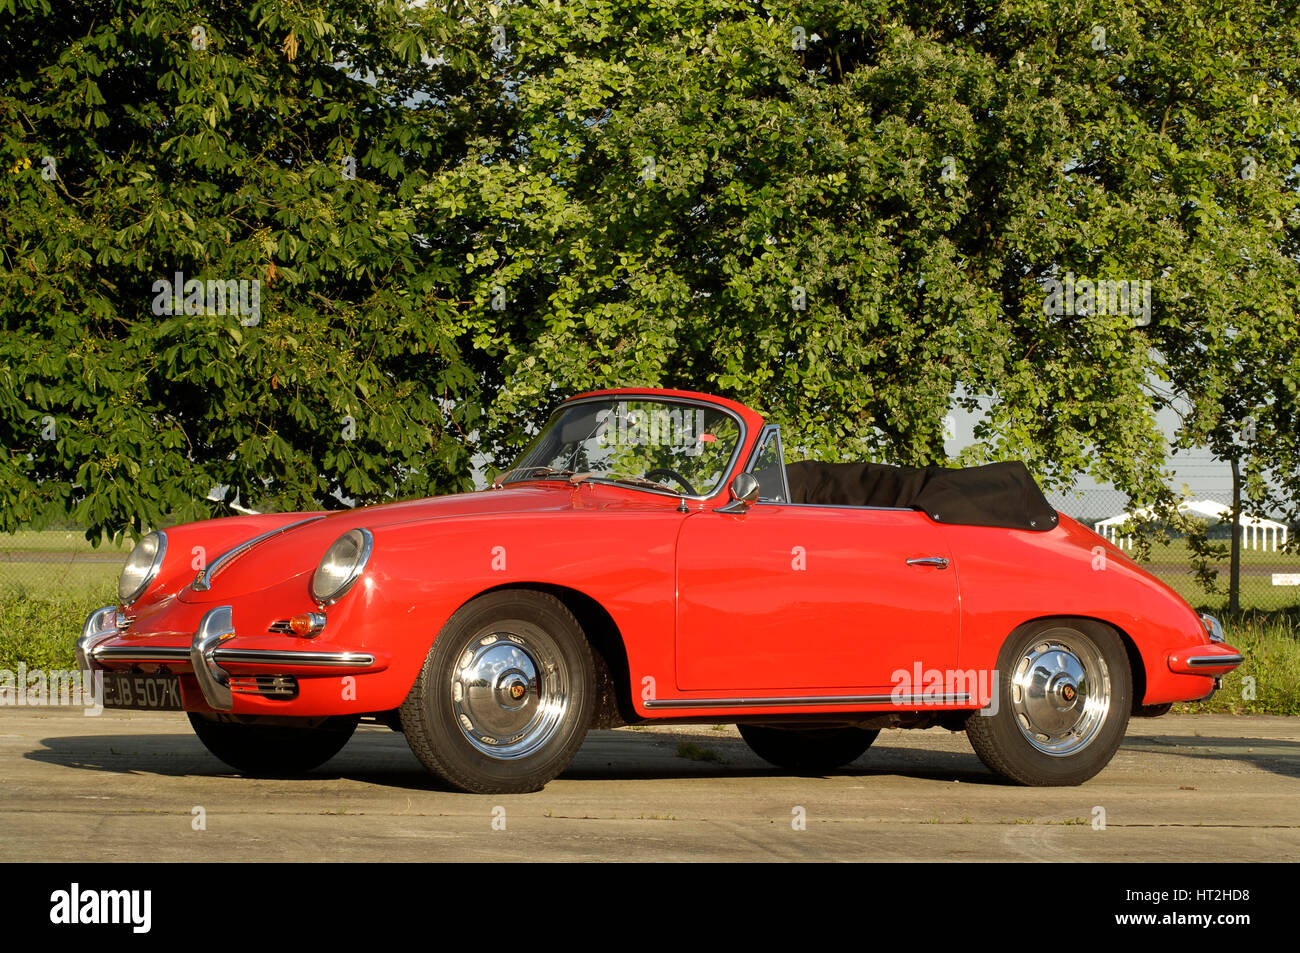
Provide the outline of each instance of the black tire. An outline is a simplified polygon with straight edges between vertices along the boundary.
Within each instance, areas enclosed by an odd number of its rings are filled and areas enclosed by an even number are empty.
[[[813,729],[793,729],[743,724],[737,727],[742,737],[754,753],[774,766],[793,771],[822,772],[834,770],[853,762],[869,748],[879,734],[878,730],[849,727],[840,727]]]
[[[552,595],[529,590],[505,590],[484,595],[458,610],[438,634],[399,714],[409,746],[426,768],[455,788],[472,793],[524,793],[539,790],[569,765],[586,736],[595,695],[593,663],[589,645],[576,618]]]
[[[291,776],[304,773],[327,762],[343,748],[351,737],[359,721],[358,716],[339,716],[323,718],[261,718],[257,716],[209,715],[190,713],[189,719],[198,738],[213,755],[242,774],[254,776]]]
[[[966,722],[967,737],[981,761],[994,772],[1019,784],[1034,786],[1076,786],[1093,777],[1109,763],[1124,737],[1132,705],[1132,680],[1128,656],[1118,633],[1109,626],[1086,619],[1056,619],[1030,623],[1013,632],[1001,650],[998,662],[998,705],[995,714],[973,713]]]

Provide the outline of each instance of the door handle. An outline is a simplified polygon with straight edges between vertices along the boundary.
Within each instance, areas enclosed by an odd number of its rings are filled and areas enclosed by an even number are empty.
[[[910,558],[906,560],[908,566],[930,566],[942,569],[948,568],[949,560],[943,557],[921,557],[919,558]]]

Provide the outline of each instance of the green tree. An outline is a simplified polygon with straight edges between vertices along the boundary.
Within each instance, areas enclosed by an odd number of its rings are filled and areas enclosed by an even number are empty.
[[[1228,292],[1265,259],[1272,355],[1295,352],[1297,37],[1295,12],[1265,3],[967,3],[708,2],[648,4],[619,0],[573,0],[562,5],[519,3],[496,8],[494,22],[509,42],[497,59],[511,91],[513,155],[486,154],[436,177],[414,203],[464,215],[476,239],[464,263],[480,312],[506,304],[479,345],[503,354],[487,433],[499,448],[510,446],[554,396],[614,382],[691,387],[729,394],[770,412],[812,455],[925,463],[944,461],[942,424],[955,390],[968,406],[990,402],[968,461],[1019,456],[1049,483],[1087,472],[1115,482],[1142,504],[1169,499],[1162,472],[1169,449],[1154,414],[1173,399],[1198,402],[1233,386],[1225,368],[1203,366]],[[1067,276],[1149,286],[1150,313],[1045,313],[1045,282]],[[1242,160],[1252,153],[1268,170],[1243,187]],[[1244,240],[1254,265],[1232,252]]]
[[[1252,465],[1284,473],[1284,496],[1296,500],[1296,258],[1299,29],[1295,5],[1215,0],[967,3],[576,0],[473,5],[263,4],[246,9],[147,2],[141,14],[94,2],[56,13],[36,0],[0,0],[11,42],[0,54],[4,223],[0,224],[0,354],[0,517],[8,527],[46,512],[71,511],[97,526],[134,527],[191,511],[213,483],[286,507],[419,494],[464,485],[473,449],[503,464],[554,399],[595,386],[650,384],[714,391],[746,401],[788,427],[787,445],[820,457],[944,463],[943,422],[953,399],[987,411],[964,462],[1019,457],[1050,485],[1089,471],[1147,505],[1171,502],[1162,471],[1170,450],[1154,415],[1172,402],[1186,413],[1178,441],[1222,443],[1246,409],[1259,420]],[[151,314],[151,283],[180,269],[194,276],[264,280],[261,323]],[[1047,284],[1072,278],[1090,287],[1067,307]],[[1097,306],[1097,282],[1124,288],[1123,308]],[[44,155],[57,158],[58,179],[40,177]],[[57,440],[40,440],[45,417],[56,420]],[[356,425],[356,440],[339,439],[345,416]]]
[[[340,2],[309,9],[298,3],[91,2],[55,5],[41,0],[0,2],[0,327],[0,531],[70,512],[92,535],[229,512],[204,500],[215,485],[249,505],[307,508],[441,491],[466,485],[470,454],[462,435],[476,424],[480,373],[465,359],[467,328],[455,294],[461,251],[438,240],[441,222],[398,213],[433,173],[457,165],[490,110],[479,109],[479,58],[451,13],[394,2]],[[248,282],[236,309],[207,289],[207,282]],[[165,286],[177,274],[206,283],[201,292]]]

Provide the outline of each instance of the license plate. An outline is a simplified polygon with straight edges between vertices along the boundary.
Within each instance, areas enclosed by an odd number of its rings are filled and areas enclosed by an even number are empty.
[[[103,676],[103,707],[108,708],[178,711],[183,709],[179,676],[169,675],[138,674],[121,672],[105,672]]]

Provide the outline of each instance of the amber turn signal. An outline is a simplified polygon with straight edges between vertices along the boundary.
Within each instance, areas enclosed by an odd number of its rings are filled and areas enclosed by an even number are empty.
[[[313,637],[323,631],[327,620],[323,613],[309,612],[296,615],[290,619],[290,628],[297,636],[309,638]]]

